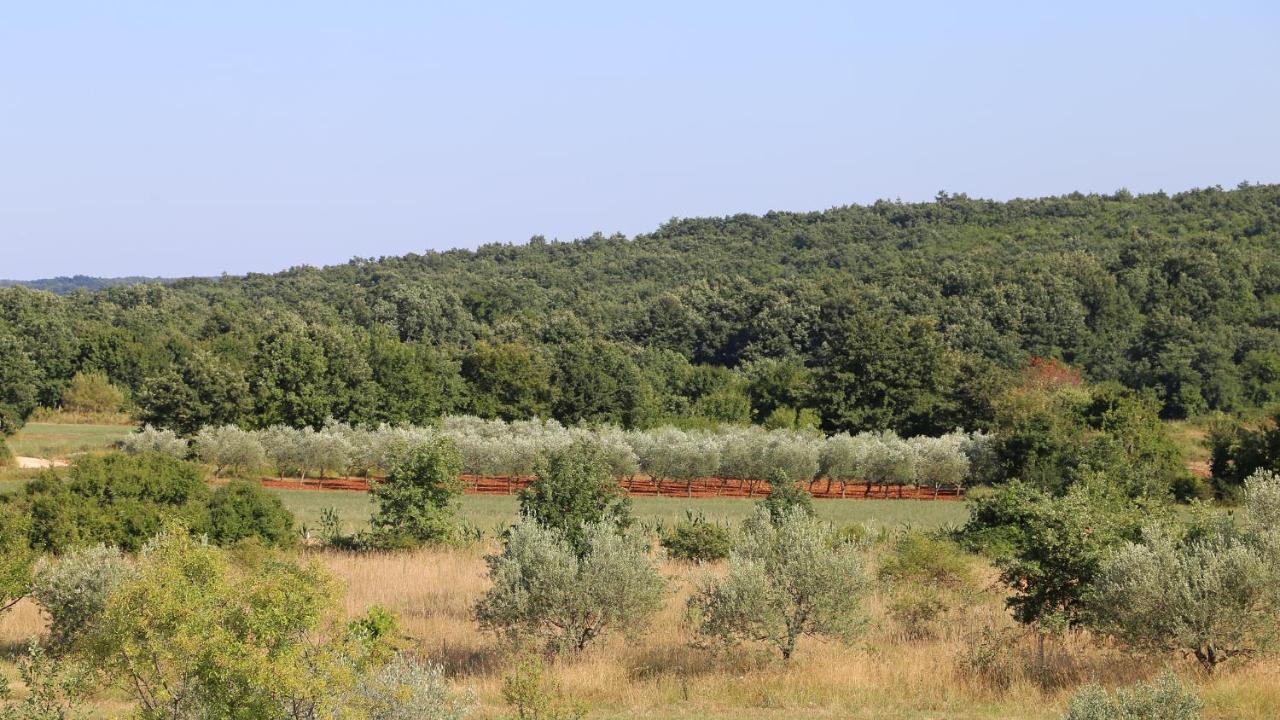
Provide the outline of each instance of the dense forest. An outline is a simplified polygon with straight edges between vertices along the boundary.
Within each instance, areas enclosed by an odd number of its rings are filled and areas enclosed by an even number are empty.
[[[984,427],[993,414],[992,400],[1038,357],[1077,369],[1091,382],[1111,382],[1148,394],[1165,418],[1256,408],[1280,398],[1280,185],[1246,185],[1178,193],[1082,195],[998,202],[941,193],[930,203],[880,202],[816,212],[676,220],[637,238],[598,235],[566,243],[534,237],[526,244],[370,259],[324,268],[300,267],[276,274],[117,285],[62,295],[25,287],[0,288],[0,424],[11,432],[36,405],[57,406],[77,372],[100,371],[121,387],[142,419],[189,433],[208,423],[321,425],[329,418],[356,423],[427,423],[447,412],[510,420],[541,416],[572,423],[611,423],[627,427],[755,421],[779,427],[814,422],[830,432],[889,428],[910,436]]]

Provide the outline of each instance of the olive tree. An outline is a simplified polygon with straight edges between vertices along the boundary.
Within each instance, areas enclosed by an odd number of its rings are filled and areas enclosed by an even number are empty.
[[[1172,672],[1165,670],[1151,682],[1141,682],[1130,688],[1121,688],[1111,692],[1096,684],[1086,686],[1073,694],[1063,720],[1200,720],[1203,702],[1194,690],[1184,687]]]
[[[943,487],[961,488],[969,474],[970,464],[963,447],[964,435],[952,434],[936,438],[924,436],[915,437],[908,441],[915,457],[912,465],[916,485],[920,487],[932,487],[935,499]]]
[[[481,627],[515,641],[534,640],[542,643],[548,651],[581,650],[601,635],[614,630],[629,631],[644,627],[661,605],[666,584],[644,538],[625,532],[610,523],[587,524],[582,530],[584,552],[579,553],[560,529],[541,526],[527,517],[511,529],[502,553],[485,557],[492,586],[475,606],[475,615]]]
[[[262,444],[255,433],[248,432],[232,424],[219,427],[204,427],[194,438],[194,448],[196,456],[203,462],[213,466],[215,477],[220,477],[224,470],[241,471],[252,470],[262,465],[266,457]]]
[[[885,431],[877,434],[865,433],[859,435],[867,445],[862,473],[865,484],[864,496],[869,495],[873,485],[902,487],[913,479],[915,454],[910,444],[891,431]]]
[[[98,545],[73,551],[57,558],[43,558],[36,564],[32,586],[32,596],[51,618],[50,634],[53,647],[66,650],[96,621],[106,607],[108,596],[125,581],[133,577],[134,567],[117,548]]]
[[[1280,629],[1280,568],[1276,567],[1275,520],[1280,514],[1280,478],[1270,473],[1257,473],[1246,482],[1246,507],[1241,527],[1222,522],[1205,533],[1179,539],[1161,527],[1149,528],[1140,543],[1128,543],[1116,551],[1101,567],[1090,598],[1095,627],[1138,648],[1153,651],[1179,651],[1195,657],[1208,672],[1233,657],[1249,656],[1270,646]]]
[[[743,523],[741,538],[729,557],[728,570],[723,577],[705,579],[689,602],[701,636],[724,643],[751,641],[766,643],[778,650],[785,661],[791,659],[800,636],[822,636],[848,640],[861,624],[858,600],[868,587],[863,562],[855,545],[837,543],[831,526],[799,509],[791,508],[775,523],[766,509],[760,508]]]
[[[303,449],[302,431],[285,425],[274,425],[256,433],[263,448],[266,457],[276,469],[281,480],[289,470],[297,470],[302,473],[305,460]]]
[[[826,439],[820,451],[821,476],[826,478],[828,493],[833,482],[840,485],[841,498],[845,498],[848,485],[860,479],[862,471],[866,464],[866,456],[869,445],[865,436],[854,437],[846,433],[839,433]]]
[[[187,441],[177,436],[172,430],[155,428],[148,424],[123,439],[121,445],[124,451],[133,454],[157,453],[184,460],[188,454],[189,449]]]

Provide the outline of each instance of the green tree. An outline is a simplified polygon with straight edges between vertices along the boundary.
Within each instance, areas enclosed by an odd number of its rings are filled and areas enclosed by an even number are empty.
[[[801,636],[822,636],[848,640],[860,625],[858,600],[868,588],[862,560],[854,545],[837,543],[831,526],[794,507],[776,524],[765,509],[759,508],[744,524],[741,539],[729,558],[728,572],[722,579],[707,578],[688,602],[698,621],[698,632],[705,637],[727,643],[747,641],[764,642],[779,651],[784,661],[791,659]]]
[[[27,418],[36,406],[36,393],[41,371],[17,339],[0,327],[0,440],[21,428]]]
[[[460,477],[462,470],[462,456],[452,441],[443,437],[436,437],[416,444],[401,454],[382,483],[371,484],[370,491],[375,507],[371,522],[377,544],[388,546],[402,546],[443,541],[452,538],[457,529],[457,503],[463,489]]]
[[[147,378],[139,389],[137,395],[140,419],[146,423],[174,430],[183,435],[193,434],[205,425],[233,424],[242,421],[250,410],[250,387],[241,371],[208,352],[196,351],[174,361],[173,366]]]
[[[611,473],[608,458],[599,444],[585,440],[577,440],[566,447],[552,450],[538,461],[535,471],[535,480],[520,493],[519,500],[521,513],[543,526],[558,530],[576,550],[585,552],[583,528],[588,524],[609,523],[624,527],[631,523],[630,501]]]
[[[497,345],[481,343],[462,359],[461,374],[467,385],[468,405],[472,413],[480,417],[513,420],[544,416],[548,414],[552,397],[550,366],[538,352],[523,345],[510,343]]]
[[[75,374],[62,396],[62,408],[71,412],[90,413],[114,413],[120,410],[124,401],[124,396],[121,390],[112,384],[105,372],[82,372]]]
[[[256,539],[269,546],[284,547],[294,545],[298,541],[294,518],[279,497],[267,492],[257,482],[238,480],[224,485],[213,492],[209,502],[208,521],[208,533],[211,540],[220,545],[228,546],[246,539]]]
[[[4,498],[0,496],[0,612],[9,609],[27,594],[30,585],[32,568],[35,556],[29,547],[28,535],[30,523],[27,515],[13,503],[6,503]]]
[[[564,423],[581,424],[611,424],[626,427],[647,426],[656,414],[652,392],[627,352],[616,344],[594,340],[582,340],[565,344],[556,349],[551,382],[555,399],[551,406],[552,415]]]

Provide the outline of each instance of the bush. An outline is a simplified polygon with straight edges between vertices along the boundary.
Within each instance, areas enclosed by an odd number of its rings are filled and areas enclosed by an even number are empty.
[[[80,413],[114,413],[120,410],[124,402],[124,393],[112,383],[104,372],[81,372],[76,374],[62,395],[61,402],[63,410]]]
[[[203,462],[213,466],[215,477],[220,477],[224,470],[231,470],[238,473],[257,469],[264,463],[266,458],[263,446],[255,434],[232,425],[219,427],[205,427],[195,436],[194,447],[196,456]]]
[[[1280,573],[1277,569],[1273,519],[1280,510],[1280,480],[1259,476],[1249,479],[1245,525],[1241,529],[1225,523],[1205,533],[1179,540],[1157,526],[1147,531],[1141,543],[1128,543],[1108,558],[1099,573],[1090,600],[1093,624],[1099,629],[1141,649],[1157,651],[1179,650],[1195,656],[1208,673],[1233,656],[1249,655],[1270,645],[1280,630]]]
[[[519,720],[582,720],[588,714],[585,704],[570,701],[563,697],[558,685],[545,679],[544,665],[535,657],[521,660],[510,674],[503,678],[502,695],[504,700],[515,712],[514,719]]]
[[[248,538],[255,538],[270,546],[282,547],[294,544],[297,540],[294,518],[277,496],[266,491],[255,481],[238,480],[218,488],[213,494],[209,504],[208,534],[211,540],[220,545],[230,545]]]
[[[111,593],[104,611],[81,641],[86,659],[135,703],[142,718],[215,718],[330,717],[348,702],[368,653],[368,645],[350,638],[344,626],[325,622],[337,611],[338,585],[315,565],[299,565],[269,553],[232,554],[196,541],[184,527],[170,526],[148,544],[139,557],[136,574]]]
[[[805,514],[810,516],[814,515],[812,496],[796,483],[792,481],[784,471],[775,468],[770,474],[768,478],[770,489],[768,496],[759,504],[767,511],[773,523],[778,523],[794,509],[798,509]]]
[[[85,703],[91,686],[89,674],[83,668],[65,665],[61,660],[49,656],[34,638],[28,646],[26,654],[17,660],[18,677],[25,689],[24,696],[19,699],[15,698],[4,675],[0,673],[0,720],[81,720],[91,717]]]
[[[0,612],[8,609],[28,592],[30,583],[32,566],[35,556],[28,545],[29,519],[18,507],[4,503],[4,498],[0,496]]]
[[[883,562],[879,570],[879,578],[893,582],[909,582],[958,588],[968,586],[972,581],[972,571],[969,563],[955,544],[944,540],[935,539],[918,532],[907,532],[897,540],[892,551]]]
[[[23,499],[29,511],[31,520],[30,542],[33,548],[60,553],[76,547],[97,544],[119,547],[126,551],[136,551],[161,529],[167,519],[178,519],[194,529],[205,526],[209,491],[199,467],[163,454],[116,454],[101,456],[81,456],[66,470],[66,481],[49,472],[25,486]]]
[[[660,606],[666,585],[642,538],[609,524],[591,524],[583,527],[581,553],[558,529],[543,527],[527,517],[510,530],[503,553],[486,557],[492,587],[477,604],[474,611],[482,627],[501,634],[514,641],[530,639],[542,642],[549,651],[580,650],[605,632],[641,628]]]
[[[929,586],[912,585],[894,594],[888,605],[888,615],[901,629],[903,635],[909,640],[922,640],[936,637],[938,621],[948,612],[950,605],[937,589]]]
[[[161,454],[177,459],[183,459],[187,457],[189,451],[188,442],[180,438],[171,430],[154,428],[149,424],[128,436],[121,442],[121,446],[124,451],[131,454]]]
[[[791,658],[799,636],[806,635],[849,639],[859,625],[859,600],[867,585],[859,552],[854,545],[838,543],[830,526],[794,507],[775,524],[766,509],[760,508],[744,524],[740,545],[730,554],[728,573],[723,579],[706,579],[689,602],[702,636],[729,644],[752,639],[766,642],[779,650],[784,660]]]
[[[383,547],[407,547],[429,542],[442,542],[455,537],[457,532],[456,505],[463,488],[460,480],[462,457],[453,442],[444,437],[436,437],[417,444],[400,455],[383,483],[371,484],[370,491],[376,506],[372,519],[374,544]]]
[[[521,492],[519,499],[521,512],[543,526],[560,531],[579,552],[584,551],[583,527],[591,524],[610,523],[625,527],[631,523],[630,501],[612,476],[607,456],[599,446],[590,441],[578,440],[564,448],[553,450],[537,463],[535,482]]]
[[[695,513],[691,510],[686,512],[686,518],[661,533],[660,543],[670,556],[682,560],[698,563],[719,561],[728,557],[733,545],[733,534],[731,529],[721,524],[708,521],[702,512]]]
[[[1197,693],[1184,687],[1170,671],[1165,670],[1152,683],[1141,682],[1128,689],[1119,689],[1112,693],[1097,685],[1090,685],[1076,692],[1070,700],[1067,713],[1063,716],[1063,720],[1199,720],[1203,704]]]
[[[474,698],[468,693],[459,695],[452,690],[441,665],[421,661],[409,655],[399,654],[388,663],[361,681],[350,704],[366,720],[463,720],[474,704]]]
[[[14,456],[5,441],[3,437],[0,437],[0,469],[8,466],[14,461]]]
[[[73,551],[57,559],[41,559],[36,565],[32,587],[32,596],[51,617],[51,644],[58,649],[67,649],[93,625],[105,609],[109,595],[124,582],[132,578],[134,573],[133,567],[117,548],[100,545]]]

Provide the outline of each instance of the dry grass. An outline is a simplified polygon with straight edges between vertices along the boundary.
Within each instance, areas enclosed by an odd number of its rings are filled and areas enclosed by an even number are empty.
[[[886,614],[887,598],[873,597],[865,601],[869,624],[861,638],[850,646],[807,639],[789,667],[780,665],[762,651],[747,649],[719,654],[689,646],[682,604],[700,570],[673,563],[664,568],[673,582],[673,594],[663,613],[634,638],[614,637],[578,656],[556,661],[550,672],[568,695],[587,702],[595,718],[1058,718],[1073,687],[1094,680],[1110,685],[1125,684],[1154,673],[1164,662],[1135,660],[1083,636],[1048,642],[1046,672],[1038,673],[1036,642],[1006,616],[998,592],[980,590],[936,626],[935,637],[915,641]],[[470,550],[426,550],[411,554],[366,556],[323,554],[320,561],[348,584],[347,610],[355,614],[376,603],[400,614],[407,641],[423,654],[444,664],[457,683],[477,691],[481,717],[502,716],[501,679],[512,661],[498,641],[478,629],[470,617],[470,607],[486,588],[481,552]],[[1171,658],[1178,672],[1204,685],[1209,718],[1272,718],[1280,716],[1280,686],[1275,665],[1241,666],[1207,682],[1192,667]],[[975,646],[992,648],[987,655],[974,652]]]
[[[745,649],[720,654],[692,647],[683,618],[683,601],[701,570],[670,562],[664,569],[672,581],[672,594],[663,613],[633,638],[614,637],[576,657],[557,660],[548,671],[569,697],[586,702],[593,718],[749,718],[1058,719],[1073,688],[1094,679],[1106,685],[1126,684],[1151,675],[1168,661],[1186,679],[1201,686],[1207,705],[1205,718],[1260,720],[1280,717],[1280,665],[1272,661],[1238,665],[1209,680],[1178,658],[1137,660],[1084,636],[1048,642],[1046,673],[1039,674],[1035,639],[1016,627],[1003,610],[999,591],[979,588],[932,627],[932,637],[916,639],[887,614],[890,597],[877,595],[863,601],[869,622],[860,639],[848,646],[806,638],[791,665],[782,666],[761,650]],[[471,618],[471,606],[487,587],[481,550],[438,549],[411,553],[363,555],[320,553],[314,557],[346,584],[345,611],[355,615],[376,604],[398,613],[406,646],[443,664],[458,686],[473,688],[479,699],[478,717],[505,717],[500,685],[513,660],[508,651],[493,637],[480,631]],[[43,632],[44,620],[32,604],[25,602],[0,618],[0,667],[12,672],[12,661],[32,634]],[[990,571],[981,571],[982,583],[990,580]]]

